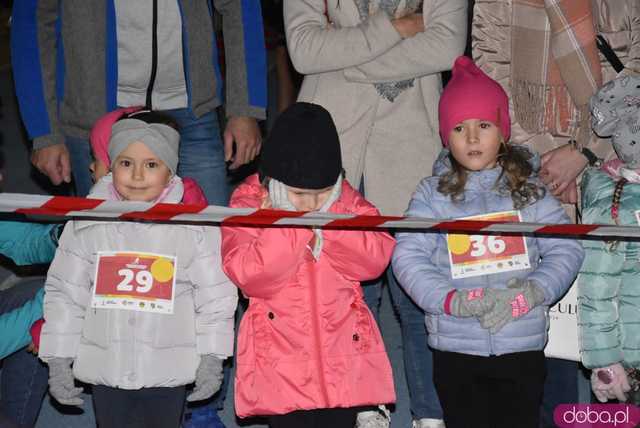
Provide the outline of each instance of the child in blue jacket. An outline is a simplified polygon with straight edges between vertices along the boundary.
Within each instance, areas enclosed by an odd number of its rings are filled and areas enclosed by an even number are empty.
[[[576,240],[517,236],[473,235],[422,233],[400,233],[393,259],[393,269],[402,287],[425,312],[430,345],[434,350],[434,381],[444,413],[446,428],[471,427],[538,427],[545,372],[543,349],[547,341],[548,307],[561,297],[571,284],[581,264],[584,252]],[[535,174],[535,159],[527,150],[508,144],[510,121],[507,95],[498,83],[486,76],[469,58],[461,57],[455,61],[452,78],[442,95],[439,106],[440,132],[443,143],[448,147],[435,163],[433,177],[424,178],[414,194],[406,215],[434,218],[536,222],[553,224],[570,222],[559,202],[548,193]]]

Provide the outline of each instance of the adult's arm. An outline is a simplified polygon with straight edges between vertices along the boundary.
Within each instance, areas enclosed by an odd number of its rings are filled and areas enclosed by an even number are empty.
[[[60,128],[57,105],[58,99],[56,89],[57,67],[56,63],[58,46],[56,30],[60,18],[59,13],[61,5],[59,0],[26,0],[13,3],[11,34],[11,51],[13,74],[17,98],[23,122],[35,150],[59,144],[64,144],[64,138]]]
[[[634,71],[640,74],[640,3],[633,0],[629,2],[631,8],[630,21],[631,30],[630,35],[631,38],[630,42],[629,57],[625,67]]]
[[[455,58],[463,54],[466,42],[467,24],[467,0],[426,0],[423,7],[425,31],[403,40],[383,54],[368,62],[345,69],[345,76],[349,81],[365,83],[376,83],[416,78],[452,69]]]
[[[227,117],[251,117],[263,120],[266,116],[267,91],[266,86],[266,55],[260,2],[255,0],[214,0],[214,5],[217,11],[222,15],[226,65],[226,88],[225,103]]]
[[[403,39],[393,25],[390,18],[382,11],[375,14],[365,21],[355,26],[338,28],[334,25],[330,25],[325,14],[326,4],[324,0],[284,0],[284,14],[287,42],[291,59],[296,69],[303,74],[312,74],[339,70],[365,63],[374,59],[387,51]]]

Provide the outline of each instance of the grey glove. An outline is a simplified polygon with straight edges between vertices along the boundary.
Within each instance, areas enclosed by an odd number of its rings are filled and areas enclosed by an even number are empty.
[[[204,400],[214,395],[219,389],[223,380],[223,360],[211,355],[202,355],[200,363],[196,372],[195,388],[193,390],[188,396],[186,401],[197,401]]]
[[[268,183],[269,191],[269,196],[271,200],[271,205],[273,209],[278,209],[290,211],[296,211],[296,209],[293,205],[288,198],[287,190],[286,185],[279,181],[275,179],[271,178]]]
[[[501,330],[506,324],[527,314],[530,310],[539,305],[544,301],[544,291],[531,280],[513,278],[507,284],[507,288],[496,290],[494,296],[495,304],[491,310],[479,317],[481,326],[494,334]]]
[[[449,311],[451,315],[458,317],[478,317],[486,313],[493,308],[494,303],[493,298],[492,289],[486,288],[475,288],[477,289],[465,290],[457,290],[453,295],[449,304]]]
[[[80,395],[84,389],[75,386],[73,373],[71,367],[73,359],[69,358],[52,358],[47,362],[49,367],[49,394],[53,397],[61,404],[67,405],[80,406],[84,403]]]

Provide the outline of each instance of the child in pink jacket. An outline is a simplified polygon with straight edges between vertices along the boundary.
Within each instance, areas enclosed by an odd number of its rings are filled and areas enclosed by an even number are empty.
[[[357,412],[382,403],[393,403],[395,398],[391,367],[375,320],[364,302],[360,282],[376,278],[386,269],[395,243],[388,233],[357,230],[323,230],[304,227],[224,227],[222,251],[224,271],[249,299],[249,307],[240,324],[235,385],[235,403],[237,416],[267,415],[271,428],[290,427],[310,427],[353,428]],[[264,147],[258,174],[251,176],[235,190],[231,200],[231,207],[259,208],[367,215],[375,215],[379,212],[343,179],[339,140],[335,126],[328,112],[319,105],[297,102],[279,117]]]

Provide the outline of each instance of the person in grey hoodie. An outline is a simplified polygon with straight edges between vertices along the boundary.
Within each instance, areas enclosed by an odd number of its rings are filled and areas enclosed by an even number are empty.
[[[237,303],[237,290],[222,270],[220,251],[221,241],[219,229],[211,226],[103,221],[71,221],[66,225],[45,283],[44,322],[38,356],[49,365],[49,392],[59,403],[80,406],[82,389],[74,385],[74,378],[93,385],[93,398],[97,423],[101,428],[130,426],[179,427],[183,409],[186,385],[195,381],[195,387],[186,400],[199,401],[211,397],[222,384],[223,360],[232,355],[234,338],[234,314]],[[179,203],[183,193],[182,181],[175,173],[178,161],[178,132],[161,120],[140,115],[115,122],[109,148],[112,173],[102,178],[94,187],[90,196],[97,199]]]
[[[11,33],[12,66],[20,112],[28,134],[33,141],[32,163],[56,185],[71,180],[72,172],[77,196],[86,196],[91,186],[89,132],[96,120],[117,107],[145,106],[149,109],[166,111],[179,123],[181,135],[180,176],[195,178],[211,204],[226,205],[231,191],[227,182],[225,161],[231,161],[230,168],[234,169],[252,160],[259,151],[261,141],[256,119],[264,119],[266,103],[266,58],[260,4],[256,1],[222,0],[210,1],[160,0],[40,0],[15,2],[13,10]],[[213,23],[215,12],[223,16],[226,79],[223,78]],[[225,132],[221,135],[215,109],[224,102],[228,121]]]
[[[399,233],[392,263],[397,279],[417,305],[425,311],[430,347],[434,349],[434,381],[443,410],[446,428],[477,427],[500,427],[538,428],[545,373],[543,349],[547,341],[548,307],[560,298],[572,283],[582,263],[584,252],[579,242],[569,239],[511,236],[417,233]],[[434,176],[423,179],[414,194],[406,215],[431,218],[454,219],[483,216],[475,219],[535,222],[553,224],[571,222],[560,204],[546,189],[536,174],[536,158],[525,149],[507,143],[510,133],[508,99],[503,89],[473,64],[468,57],[459,57],[454,65],[452,78],[443,93],[439,106],[440,133],[443,143],[450,148],[442,152],[434,167]]]

